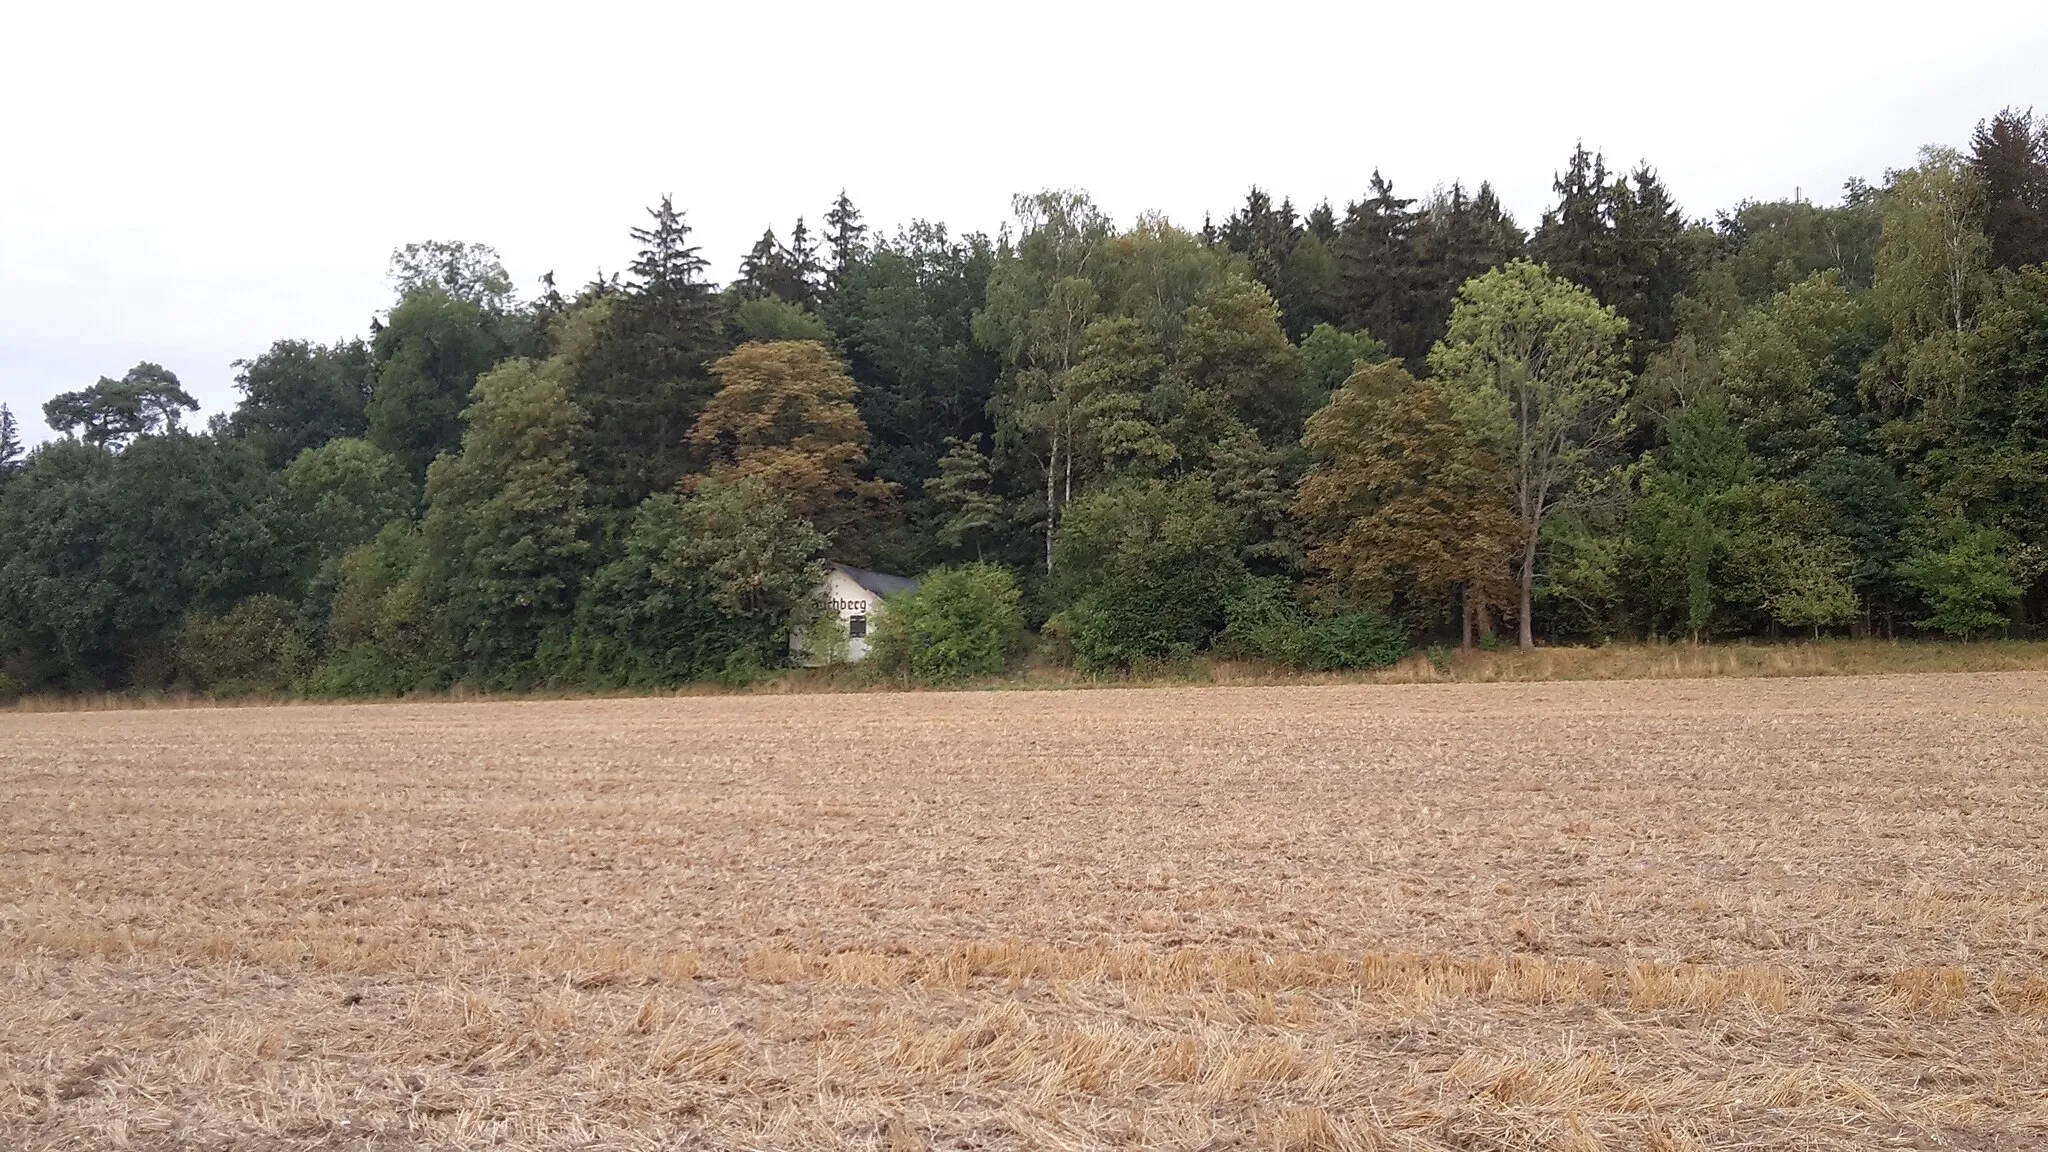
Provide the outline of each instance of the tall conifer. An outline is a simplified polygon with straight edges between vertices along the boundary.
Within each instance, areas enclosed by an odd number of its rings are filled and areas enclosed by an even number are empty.
[[[1392,185],[1375,169],[1366,199],[1349,205],[1334,248],[1340,275],[1340,299],[1345,328],[1361,329],[1386,343],[1396,356],[1420,366],[1430,345],[1414,314],[1415,292],[1420,275],[1414,244],[1417,215],[1412,209],[1414,199],[1395,197]]]
[[[823,218],[826,226],[825,244],[830,263],[826,269],[828,291],[835,294],[844,283],[853,265],[866,255],[869,229],[861,221],[861,215],[843,188]]]
[[[649,494],[672,486],[688,464],[687,432],[714,388],[706,367],[723,349],[711,287],[699,278],[706,266],[682,213],[666,195],[649,213],[651,225],[630,231],[640,249],[629,267],[634,280],[616,293],[605,293],[611,304],[595,334],[570,367],[571,395],[590,420],[586,468],[596,498],[617,508],[630,508]]]
[[[6,405],[0,403],[0,488],[4,488],[7,483],[20,468],[23,450],[18,431],[16,419]]]
[[[2018,112],[2008,108],[1975,129],[1969,165],[1983,186],[1986,202],[1985,230],[1990,242],[1992,267],[2015,268],[2029,264],[2048,263],[2048,119],[2037,120],[2032,111]]]

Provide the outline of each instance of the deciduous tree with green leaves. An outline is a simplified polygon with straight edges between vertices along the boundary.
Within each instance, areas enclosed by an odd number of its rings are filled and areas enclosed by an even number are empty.
[[[1079,660],[1089,668],[1121,667],[1145,661],[1191,657],[1203,649],[1224,624],[1224,608],[1243,577],[1239,524],[1200,477],[1118,482],[1077,499],[1059,536],[1058,584],[1065,624]]]
[[[572,675],[585,682],[605,686],[664,685],[706,679],[744,681],[784,661],[792,631],[817,621],[823,608],[817,598],[828,541],[806,521],[792,514],[757,476],[728,483],[707,479],[690,495],[656,494],[636,509],[622,554],[593,573],[579,599],[569,662]]]
[[[343,438],[304,451],[279,473],[267,516],[277,538],[283,562],[301,588],[321,567],[338,561],[344,554],[375,539],[386,525],[410,520],[418,493],[396,459],[363,439]]]
[[[1865,296],[1853,295],[1841,286],[1834,270],[1827,270],[1797,284],[1744,315],[1725,339],[1720,356],[1730,414],[1760,466],[1773,477],[1790,478],[1808,471],[1825,456],[1861,439],[1854,408],[1857,375],[1863,362],[1881,342],[1881,323]]]
[[[366,411],[369,440],[399,460],[417,483],[437,456],[457,449],[462,440],[462,415],[475,381],[508,351],[493,318],[480,303],[449,294],[439,286],[429,285],[410,290],[376,328],[372,343],[378,371]]]
[[[743,300],[733,312],[733,321],[738,343],[807,340],[830,346],[834,343],[834,336],[829,326],[816,315],[803,307],[774,297],[762,297]]]
[[[1188,308],[1175,366],[1179,377],[1192,387],[1225,397],[1235,415],[1270,443],[1288,443],[1297,439],[1310,402],[1301,382],[1298,352],[1282,331],[1277,305],[1265,287],[1248,280],[1233,280],[1209,291]]]
[[[1982,230],[1985,204],[1982,183],[1955,149],[1943,147],[1922,148],[1918,165],[1897,174],[1886,197],[1881,244],[1873,289],[1875,302],[1889,325],[1891,337],[1885,353],[1867,367],[1866,386],[1893,411],[1905,412],[1910,405],[1946,405],[1959,401],[1968,383],[1963,340],[1987,288],[1989,243]]]
[[[1386,360],[1389,354],[1385,345],[1368,333],[1343,331],[1327,323],[1315,325],[1301,341],[1299,351],[1304,386],[1308,389],[1312,408],[1318,407],[1355,372],[1366,365]]]
[[[187,611],[214,612],[259,589],[274,563],[265,534],[253,528],[270,481],[258,457],[240,444],[177,432],[141,436],[117,454],[70,438],[42,445],[0,496],[0,637],[12,637],[10,657],[29,683],[79,690],[137,686],[167,688],[175,675],[171,638]]]
[[[1073,455],[1080,463],[1082,478],[1128,475],[1156,476],[1180,458],[1154,421],[1156,393],[1165,378],[1168,364],[1159,334],[1131,317],[1102,319],[1091,326],[1081,356],[1069,373],[1069,388],[1076,404]]]
[[[1952,516],[1923,531],[1919,545],[1900,565],[1901,576],[1920,593],[1930,612],[1919,624],[1964,641],[2003,628],[2009,621],[2007,610],[2023,594],[2027,564],[2015,551],[2009,538],[1996,530],[1969,523],[1961,517]]]
[[[227,421],[230,432],[258,443],[274,467],[284,467],[302,452],[339,438],[364,436],[368,428],[367,410],[377,369],[369,345],[358,339],[321,347],[301,340],[279,340],[257,357],[235,361],[236,383],[243,396]]]
[[[1623,599],[1652,634],[1689,633],[1696,641],[1721,632],[1786,627],[1819,631],[1852,620],[1861,609],[1851,581],[1853,565],[1848,542],[1831,530],[1831,510],[1810,488],[1762,476],[1732,423],[1723,397],[1711,392],[1688,401],[1668,422],[1668,447],[1641,461],[1634,471],[1639,495],[1629,513],[1622,545]]]
[[[1014,248],[1000,254],[987,285],[985,303],[972,322],[976,339],[1002,359],[1004,383],[991,404],[998,449],[1028,462],[1043,480],[1045,559],[1048,572],[1053,571],[1060,506],[1073,495],[1075,400],[1068,375],[1083,350],[1090,325],[1102,315],[1105,293],[1101,284],[1115,269],[1107,247],[1113,230],[1109,219],[1085,194],[1072,191],[1048,191],[1012,201],[1020,232]]]
[[[569,399],[558,363],[511,359],[480,378],[464,417],[462,450],[438,459],[428,472],[419,574],[422,596],[438,612],[461,678],[492,685],[529,684],[539,678],[547,659],[543,643],[564,645],[580,579],[591,515],[576,456],[587,431],[584,414]]]
[[[492,312],[503,313],[513,305],[513,286],[496,250],[488,245],[457,241],[428,241],[408,244],[391,253],[388,275],[401,298],[420,290],[432,289]]]
[[[1461,291],[1445,336],[1430,353],[1430,366],[1445,383],[1453,406],[1468,416],[1503,463],[1520,536],[1519,640],[1524,649],[1534,645],[1532,602],[1542,530],[1547,518],[1593,473],[1598,451],[1617,442],[1626,432],[1621,416],[1629,382],[1620,347],[1628,324],[1582,288],[1552,276],[1532,261],[1518,260],[1469,282]]]

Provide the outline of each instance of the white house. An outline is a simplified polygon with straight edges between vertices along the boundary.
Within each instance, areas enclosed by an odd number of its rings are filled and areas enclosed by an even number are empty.
[[[836,613],[846,639],[843,660],[848,663],[859,662],[869,654],[869,633],[883,613],[885,599],[913,590],[920,584],[917,580],[834,563],[828,566],[822,591],[829,608]],[[791,636],[791,651],[809,664],[824,664],[835,658],[828,647],[813,653],[802,630]]]

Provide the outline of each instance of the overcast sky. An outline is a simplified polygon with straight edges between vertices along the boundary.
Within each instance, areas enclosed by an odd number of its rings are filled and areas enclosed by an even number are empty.
[[[1083,186],[1120,219],[1154,208],[1189,226],[1228,212],[1254,182],[1303,205],[1356,198],[1377,166],[1405,193],[1489,178],[1524,225],[1547,206],[1552,175],[1579,139],[1621,164],[1650,160],[1694,217],[1754,196],[1832,199],[1845,179],[1907,165],[1924,142],[1964,144],[1974,123],[2005,105],[2048,107],[2048,3],[2032,2],[1613,4],[1127,4],[427,3],[102,4],[75,2],[11,7],[0,54],[0,394],[36,441],[43,400],[148,359],[171,367],[211,412],[233,406],[232,362],[287,336],[325,341],[361,333],[390,297],[385,263],[394,246],[431,237],[494,244],[524,294],[550,268],[569,286],[624,266],[645,206],[672,192],[722,281],[763,227],[818,217],[843,185],[874,225],[930,217],[960,230],[997,228],[1015,191]]]

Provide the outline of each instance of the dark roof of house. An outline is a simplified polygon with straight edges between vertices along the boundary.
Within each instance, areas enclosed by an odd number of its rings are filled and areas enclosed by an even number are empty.
[[[915,590],[921,582],[917,579],[887,574],[859,568],[843,564],[834,563],[830,567],[842,573],[867,590],[884,599],[899,593]]]

